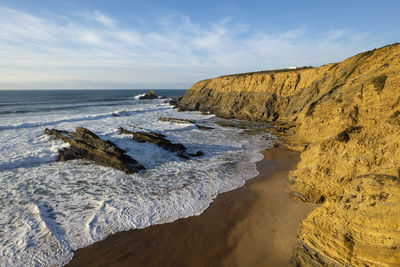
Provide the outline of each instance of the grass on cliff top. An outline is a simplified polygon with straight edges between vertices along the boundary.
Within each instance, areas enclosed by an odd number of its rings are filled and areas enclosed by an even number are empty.
[[[225,75],[219,76],[219,78],[224,77],[235,77],[246,76],[256,74],[271,74],[283,72],[294,72],[300,70],[315,68],[312,66],[303,66],[295,69],[284,69],[268,70],[252,72],[242,73]]]
[[[300,70],[315,68],[316,67],[310,66],[303,66],[295,69],[283,69],[267,70],[252,72],[233,74],[231,74],[219,76],[219,78],[224,77],[237,77],[250,75],[257,74],[269,74],[284,72],[294,72]],[[400,45],[399,41],[396,43],[391,44],[381,47],[382,48],[377,48],[360,53],[354,56],[355,58],[356,56],[358,61],[359,60],[370,56],[374,54],[374,51],[385,48],[390,47],[388,48]],[[337,62],[339,63],[331,63],[333,64],[330,68],[330,70],[334,68],[342,62]],[[354,69],[349,71],[351,75],[351,72],[355,70]],[[324,66],[326,65],[321,65]]]

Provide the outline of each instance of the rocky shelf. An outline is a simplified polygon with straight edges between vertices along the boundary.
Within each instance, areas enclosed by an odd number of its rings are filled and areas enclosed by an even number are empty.
[[[177,143],[173,143],[169,140],[162,134],[149,131],[130,131],[121,127],[118,130],[120,134],[127,134],[131,135],[133,140],[142,143],[152,143],[166,150],[177,153],[178,156],[182,158],[188,159],[191,157],[197,157],[205,155],[202,151],[198,151],[195,153],[186,153],[187,148],[183,144]]]
[[[197,124],[195,120],[185,119],[176,118],[164,117],[160,117],[158,120],[162,122],[168,122],[180,124],[194,124],[198,129],[205,130],[211,130],[215,128],[207,126]]]
[[[56,139],[70,144],[70,147],[59,151],[58,161],[66,161],[76,159],[84,159],[96,162],[101,165],[114,168],[122,171],[128,174],[134,173],[146,169],[131,157],[125,154],[123,150],[118,147],[110,141],[105,141],[101,139],[95,134],[89,130],[82,127],[78,127],[75,132],[71,132],[54,129],[45,129],[44,133],[51,136]]]

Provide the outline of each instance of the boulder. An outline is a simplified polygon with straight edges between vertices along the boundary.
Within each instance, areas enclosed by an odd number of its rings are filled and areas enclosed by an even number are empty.
[[[70,147],[59,151],[58,161],[65,161],[75,159],[84,159],[96,162],[98,164],[120,170],[128,174],[134,173],[146,169],[136,161],[136,160],[125,154],[123,150],[118,147],[110,141],[105,141],[101,139],[95,134],[89,130],[82,127],[78,127],[75,132],[71,132],[54,129],[45,129],[44,133],[51,136],[55,139],[69,143]]]

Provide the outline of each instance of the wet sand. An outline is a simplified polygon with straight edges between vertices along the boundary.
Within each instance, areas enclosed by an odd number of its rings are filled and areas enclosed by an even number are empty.
[[[171,223],[153,226],[143,229],[137,229],[115,234],[88,247],[76,251],[74,257],[68,266],[290,266],[300,223],[317,205],[299,202],[290,198],[287,183],[289,170],[294,169],[299,159],[299,153],[274,148],[263,152],[265,156],[263,160],[256,164],[260,174],[247,182],[243,187],[219,195],[205,212],[198,216],[181,219]]]

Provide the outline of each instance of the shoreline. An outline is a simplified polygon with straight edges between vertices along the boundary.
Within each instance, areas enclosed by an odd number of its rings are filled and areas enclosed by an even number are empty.
[[[74,252],[74,258],[65,266],[99,266],[103,265],[122,266],[175,266],[179,265],[192,266],[290,266],[297,240],[300,223],[317,205],[293,200],[286,185],[288,180],[288,172],[296,167],[299,160],[299,153],[285,150],[281,148],[272,148],[262,152],[265,158],[257,163],[259,175],[247,181],[242,187],[220,194],[216,198],[204,212],[199,215],[181,219],[170,223],[155,225],[142,229],[135,229],[114,234],[103,240]]]

